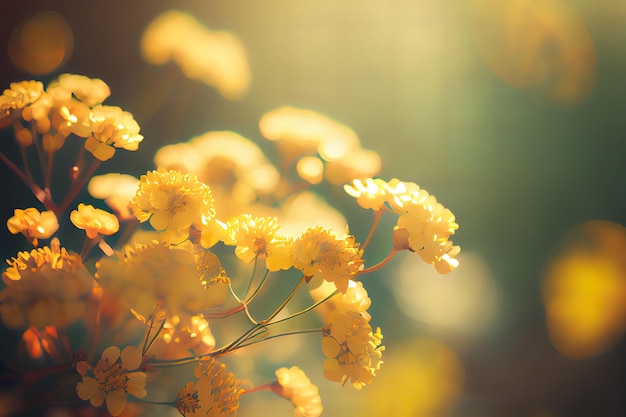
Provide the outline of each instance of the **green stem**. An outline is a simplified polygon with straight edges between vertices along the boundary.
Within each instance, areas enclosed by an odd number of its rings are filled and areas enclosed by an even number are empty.
[[[364,243],[361,247],[362,250],[366,250],[365,249],[369,244],[372,239],[381,218],[383,210],[379,209],[375,214],[375,218],[374,219],[368,235]]]

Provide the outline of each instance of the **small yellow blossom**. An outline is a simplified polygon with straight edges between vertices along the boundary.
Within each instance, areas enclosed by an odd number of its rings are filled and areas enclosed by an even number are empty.
[[[455,257],[460,251],[460,247],[454,246],[449,239],[459,227],[452,212],[437,201],[434,197],[414,183],[400,181],[395,178],[388,182],[378,179],[369,178],[364,181],[354,180],[352,185],[345,185],[344,190],[350,195],[357,199],[357,203],[363,207],[378,210],[385,208],[399,215],[394,232],[394,246],[396,250],[407,249],[418,253],[425,262],[433,264],[438,272],[447,273],[457,268],[459,264]]]
[[[228,238],[223,242],[227,245],[236,245],[235,253],[239,259],[246,263],[249,263],[256,258],[266,259],[266,265],[269,270],[274,271],[282,269],[290,269],[293,265],[293,258],[291,253],[292,239],[286,237],[279,233],[280,227],[275,217],[256,217],[245,214],[232,219],[227,223],[228,231]]]
[[[134,119],[131,113],[124,111],[119,107],[98,105],[92,109],[89,118],[90,119],[91,135],[86,139],[85,148],[95,156],[99,160],[108,160],[115,154],[115,148],[120,148],[131,151],[137,150],[140,142],[143,140],[143,136],[139,134],[140,128],[138,124]]]
[[[294,267],[302,271],[306,277],[311,277],[320,271],[326,281],[333,282],[341,292],[346,292],[349,279],[362,269],[364,261],[361,257],[362,253],[355,241],[353,236],[347,236],[342,239],[336,238],[332,232],[321,227],[315,227],[308,230],[295,240],[293,245],[294,261]]]
[[[70,214],[70,219],[75,226],[80,229],[84,229],[88,238],[94,239],[99,235],[111,235],[115,233],[119,230],[119,222],[116,216],[103,210],[95,208],[91,205],[87,205],[80,203],[77,210],[73,210]]]
[[[58,230],[59,226],[57,218],[53,211],[48,211],[40,212],[35,208],[28,208],[23,210],[19,209],[14,209],[14,216],[7,221],[7,227],[12,234],[22,233],[27,239],[33,243],[33,246],[37,246],[38,239],[46,239],[52,236]]]
[[[346,184],[344,187],[345,192],[356,199],[357,203],[364,209],[371,209],[376,211],[383,208],[387,199],[387,182],[380,179],[367,178],[365,181],[358,179],[353,180],[352,185]]]
[[[26,252],[20,252],[17,257],[12,259],[1,278],[6,286],[0,293],[0,317],[5,326],[12,329],[21,329],[30,327],[41,328],[48,326],[64,327],[73,322],[85,317],[87,301],[94,285],[93,278],[82,262],[78,254],[68,253],[66,249],[60,247],[59,241],[55,237],[49,246]]]
[[[54,100],[52,96],[45,92],[42,92],[37,101],[35,101],[30,105],[24,108],[22,112],[22,118],[28,122],[34,121],[36,124],[38,133],[43,134],[48,132],[51,126],[51,122],[49,116],[50,111],[54,104]]]
[[[58,100],[65,101],[71,100],[73,96],[90,107],[103,102],[110,94],[110,88],[103,80],[95,78],[93,79],[83,75],[65,73],[60,75],[57,79],[49,84],[47,91],[53,93]]]
[[[204,416],[213,417],[236,417],[239,406],[239,398],[243,390],[240,383],[235,379],[233,374],[226,370],[226,366],[213,359],[204,359],[199,362],[194,374],[199,380],[195,382],[189,382],[179,390],[175,405],[178,411],[186,417]]]
[[[199,315],[193,315],[189,319],[185,318],[176,325],[167,319],[158,337],[150,347],[150,355],[156,357],[164,359],[177,359],[194,355],[200,355],[209,353],[215,346],[216,340],[211,331],[208,321]]]
[[[320,305],[315,309],[322,317],[324,323],[329,323],[332,318],[333,313],[338,310],[355,311],[363,314],[369,318],[367,310],[371,304],[371,300],[368,295],[362,283],[363,282],[350,280],[346,292],[336,294]],[[319,302],[331,295],[337,288],[331,283],[321,280],[323,282],[318,287],[310,289],[310,294],[315,302]],[[310,283],[314,286],[318,282],[314,282],[317,278]]]
[[[382,335],[378,327],[374,333],[369,323],[369,316],[355,311],[337,310],[333,315],[330,323],[323,327],[322,349],[327,358],[324,363],[324,375],[327,379],[340,382],[344,384],[349,380],[355,388],[360,389],[371,382],[382,362],[382,352],[385,348],[381,345]]]
[[[224,302],[227,296],[229,286],[231,281],[222,267],[219,258],[212,252],[208,250],[202,250],[200,253],[195,255],[197,271],[198,271],[200,283],[207,293],[205,303],[210,306],[216,306]]]
[[[133,212],[140,222],[150,220],[150,224],[157,230],[167,232],[166,238],[172,243],[179,243],[188,237],[190,226],[195,225],[202,228],[203,219],[206,223],[215,217],[214,200],[210,188],[199,181],[194,174],[183,174],[177,171],[155,170],[141,176],[138,190],[130,204]]]
[[[9,89],[5,89],[2,95],[0,95],[0,119],[11,113],[12,111],[21,109],[37,101],[43,92],[43,85],[40,81],[30,80],[28,81],[24,81],[11,83]]]
[[[122,351],[116,346],[110,346],[103,353],[93,369],[92,376],[82,376],[82,381],[77,384],[76,389],[78,396],[83,400],[89,400],[94,407],[99,407],[106,401],[107,409],[112,416],[118,416],[125,410],[127,399],[127,393],[139,399],[145,397],[147,393],[145,389],[146,374],[138,370],[141,366],[142,358],[141,350],[132,346],[125,347]]]
[[[282,367],[276,371],[277,383],[272,386],[272,391],[292,401],[295,407],[294,413],[294,417],[318,417],[322,414],[323,409],[317,386],[312,384],[310,380],[302,370],[296,366],[289,368]]]

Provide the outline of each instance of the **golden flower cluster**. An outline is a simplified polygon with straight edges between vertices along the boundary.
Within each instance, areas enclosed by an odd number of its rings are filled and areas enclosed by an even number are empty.
[[[256,385],[234,376],[246,367],[223,365],[222,358],[274,338],[314,332],[320,338],[324,377],[344,385],[348,382],[358,389],[372,382],[382,363],[382,334],[367,311],[372,302],[362,282],[363,276],[385,266],[402,248],[412,251],[444,273],[456,268],[459,249],[449,239],[458,227],[454,215],[414,183],[370,178],[381,168],[377,153],[363,149],[353,129],[313,111],[282,107],[261,117],[260,134],[277,143],[283,157],[279,169],[255,143],[233,132],[210,132],[183,143],[165,146],[154,156],[157,167],[138,178],[116,173],[93,176],[100,163],[113,157],[116,147],[135,151],[143,138],[131,114],[117,107],[101,105],[111,92],[102,80],[65,73],[45,87],[38,81],[15,83],[0,96],[0,121],[13,127],[18,145],[38,152],[44,180],[37,182],[25,159],[21,168],[0,151],[0,158],[31,190],[44,208],[17,209],[6,223],[10,234],[23,233],[33,250],[19,251],[2,274],[4,286],[0,292],[0,320],[2,327],[18,333],[26,349],[16,348],[16,359],[24,360],[28,382],[44,376],[45,383],[76,389],[58,400],[76,407],[105,407],[113,417],[132,411],[133,407],[150,404],[171,407],[186,416],[235,417],[240,411],[240,397],[267,390],[292,401],[295,416],[318,417],[323,409],[318,389],[298,366],[278,368],[272,382]],[[352,181],[345,189],[363,207],[377,212],[368,237],[362,244],[349,231],[344,217],[310,189],[324,180],[332,185]],[[53,156],[70,135],[85,139],[81,146],[93,155],[91,166],[84,170],[82,157],[70,165],[70,185],[58,188],[52,181]],[[393,212],[398,218],[388,255],[377,264],[368,263],[368,247],[382,211]],[[147,31],[144,48],[155,60],[180,59],[191,52],[172,39],[161,52],[149,39],[170,39],[157,29],[158,24],[187,21],[179,14],[169,14]],[[85,232],[80,254],[61,247],[59,224],[69,224]],[[86,185],[93,198],[105,200],[112,213],[83,202],[68,210],[82,188]],[[37,384],[18,386],[22,405],[28,411],[30,398],[48,401],[36,393]],[[313,329],[302,329],[294,319],[316,309]],[[179,62],[188,72],[207,63]],[[231,87],[219,87],[225,95],[236,94]],[[59,189],[67,191],[60,202],[54,200]],[[193,379],[185,375],[188,365],[195,368]],[[50,239],[50,246],[38,247],[40,239]],[[94,257],[96,247],[102,255]]]

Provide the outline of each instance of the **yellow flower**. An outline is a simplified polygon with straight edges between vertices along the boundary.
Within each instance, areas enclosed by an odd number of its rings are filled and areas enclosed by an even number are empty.
[[[368,318],[367,310],[371,304],[371,300],[368,296],[367,292],[363,286],[362,282],[358,281],[349,280],[348,287],[345,293],[338,293],[317,307],[316,310],[322,317],[324,323],[329,323],[335,311],[340,310],[346,310],[358,312],[363,314]],[[315,302],[320,302],[331,294],[336,290],[335,286],[331,283],[323,281],[320,286],[310,289],[311,296]],[[317,285],[316,279],[311,282],[312,286]]]
[[[95,78],[93,79],[83,75],[65,73],[60,75],[57,80],[52,82],[47,88],[51,90],[58,89],[56,93],[59,98],[67,100],[71,99],[72,95],[82,102],[86,104],[90,107],[103,102],[110,94],[110,88],[103,80]]]
[[[266,265],[269,270],[274,271],[281,269],[290,269],[293,265],[293,260],[291,254],[292,240],[280,234],[279,233],[280,227],[275,217],[254,217],[248,214],[244,214],[234,218],[227,222],[228,232],[227,239],[223,242],[227,245],[236,245],[235,253],[237,257],[247,264],[256,258],[266,259]]]
[[[80,203],[77,210],[73,210],[70,214],[70,220],[77,228],[86,230],[87,238],[94,239],[99,235],[111,235],[115,233],[119,230],[119,222],[116,216],[103,210],[95,208],[91,205],[87,205]]]
[[[357,199],[357,203],[364,208],[369,208],[376,210],[387,208],[400,216],[394,231],[394,247],[398,250],[407,249],[418,253],[424,261],[434,265],[438,272],[447,273],[458,267],[458,261],[454,258],[460,251],[460,247],[454,246],[449,239],[459,227],[452,212],[437,201],[434,197],[414,183],[400,181],[395,178],[388,182],[378,179],[369,178],[364,181],[354,180],[352,185],[343,186],[346,192]]]
[[[179,390],[175,405],[178,411],[186,417],[204,416],[211,417],[236,417],[239,406],[239,398],[243,390],[233,374],[226,371],[226,366],[213,359],[204,359],[199,362],[194,375],[200,380],[196,382],[191,381]]]
[[[353,236],[347,236],[342,239],[336,238],[330,230],[319,227],[309,229],[294,241],[293,247],[294,257],[294,267],[302,271],[306,277],[310,277],[320,272],[326,281],[333,282],[341,292],[346,292],[349,279],[362,269],[364,261],[361,257],[362,253],[358,248]]]
[[[199,315],[195,315],[176,324],[166,321],[159,336],[151,346],[149,351],[150,355],[162,359],[177,359],[194,355],[201,355],[209,353],[215,346],[216,340],[211,331],[208,321]]]
[[[284,367],[276,370],[277,383],[272,386],[272,391],[286,398],[291,400],[296,408],[294,412],[294,417],[317,417],[322,414],[323,409],[317,386],[312,384],[310,380],[302,370],[296,366],[289,368]]]
[[[127,393],[139,399],[145,397],[147,393],[145,389],[146,373],[137,370],[141,366],[142,358],[141,351],[133,346],[126,346],[122,352],[117,346],[110,346],[103,353],[93,369],[92,376],[82,376],[82,381],[77,384],[76,389],[78,396],[83,400],[89,400],[94,407],[99,407],[106,401],[107,409],[112,416],[118,416],[123,412],[127,401]]]
[[[98,105],[92,109],[89,118],[90,119],[91,135],[86,139],[85,148],[90,152],[98,159],[103,161],[111,158],[115,152],[115,148],[121,148],[127,150],[134,151],[138,149],[139,143],[143,140],[143,136],[139,134],[140,128],[138,124],[134,119],[131,113],[124,111],[119,107]]]
[[[180,323],[188,324],[192,317],[186,312],[196,312],[213,307],[223,302],[227,294],[228,282],[217,277],[209,277],[200,273],[202,265],[191,252],[177,247],[170,247],[162,243],[154,242],[148,245],[137,244],[134,248],[126,247],[122,256],[102,258],[97,264],[97,278],[104,291],[103,304],[110,303],[114,305],[122,301],[143,316],[149,316],[158,302],[166,312],[168,320],[176,326]]]
[[[84,317],[86,313],[87,299],[91,293],[94,283],[93,278],[83,264],[79,255],[71,253],[60,247],[58,239],[54,238],[50,246],[19,253],[17,257],[8,262],[9,266],[1,276],[6,286],[0,293],[0,317],[5,326],[12,329],[21,329],[33,326],[40,329],[46,326],[64,327],[71,323]]]
[[[195,255],[197,271],[199,275],[200,282],[207,293],[205,303],[210,306],[217,306],[225,301],[231,281],[222,267],[219,258],[212,252],[208,250],[204,250]]]
[[[353,180],[352,185],[344,185],[345,192],[356,199],[358,204],[365,209],[379,210],[385,207],[385,203],[387,200],[387,182],[381,179],[368,178],[364,181],[357,179]]]
[[[0,97],[0,119],[10,114],[14,110],[22,109],[38,100],[43,92],[43,85],[40,81],[31,80],[25,81],[11,83],[9,89],[5,89]]]
[[[172,243],[179,243],[188,237],[190,226],[195,225],[202,228],[203,218],[206,223],[215,217],[214,200],[210,188],[199,181],[194,174],[183,174],[177,171],[158,170],[149,172],[141,177],[138,190],[130,204],[134,214],[142,223],[149,219],[151,225],[157,230],[166,232],[164,239],[168,239]]]
[[[130,175],[115,173],[107,173],[109,174],[100,175],[92,177],[88,184],[88,192],[92,197],[105,200],[106,204],[115,211],[121,220],[135,219],[129,207],[130,200],[134,197],[139,183],[138,179]]]
[[[37,247],[38,239],[46,239],[52,236],[58,230],[59,226],[57,218],[53,211],[48,211],[40,212],[35,208],[28,208],[24,210],[18,209],[14,209],[14,216],[7,221],[7,227],[12,234],[23,233],[26,238],[34,244],[32,245]]]
[[[327,358],[324,363],[324,375],[327,379],[340,382],[344,384],[349,380],[355,388],[360,389],[371,382],[382,362],[382,352],[385,348],[381,345],[382,335],[378,327],[374,333],[369,323],[369,317],[356,311],[347,311],[337,310],[333,315],[330,323],[323,327],[322,349]]]

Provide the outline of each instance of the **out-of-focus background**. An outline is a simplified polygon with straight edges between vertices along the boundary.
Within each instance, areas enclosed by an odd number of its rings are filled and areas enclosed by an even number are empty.
[[[32,0],[0,4],[0,86],[28,78],[48,82],[65,71],[104,79],[112,89],[109,102],[133,113],[145,138],[138,153],[120,153],[98,171],[119,170],[138,176],[153,168],[153,156],[160,147],[214,130],[233,130],[269,149],[258,128],[259,118],[282,104],[313,109],[353,128],[364,147],[379,152],[383,164],[379,176],[417,182],[454,212],[461,227],[453,240],[463,248],[459,270],[441,277],[415,257],[399,256],[385,273],[367,278],[373,324],[381,326],[387,351],[378,378],[361,392],[324,382],[320,368],[309,376],[319,384],[327,416],[393,415],[398,416],[521,417],[626,416],[626,232],[621,225],[626,224],[626,78],[626,3],[618,0],[403,0],[131,1],[114,0],[85,2]],[[174,8],[189,15],[210,30],[235,32],[245,48],[251,76],[248,91],[213,87],[195,77],[187,77],[175,62],[154,65],[144,59],[140,45],[143,31],[159,14]],[[372,218],[336,187],[327,198],[347,216],[352,231],[363,240]],[[11,216],[16,200],[25,206],[35,202],[26,190],[16,189],[12,172],[0,166],[1,221]],[[2,131],[2,152],[16,152],[8,131]],[[392,242],[383,235],[376,243],[382,259]],[[12,256],[11,241],[2,241],[2,257]],[[392,218],[382,222],[392,228]]]

